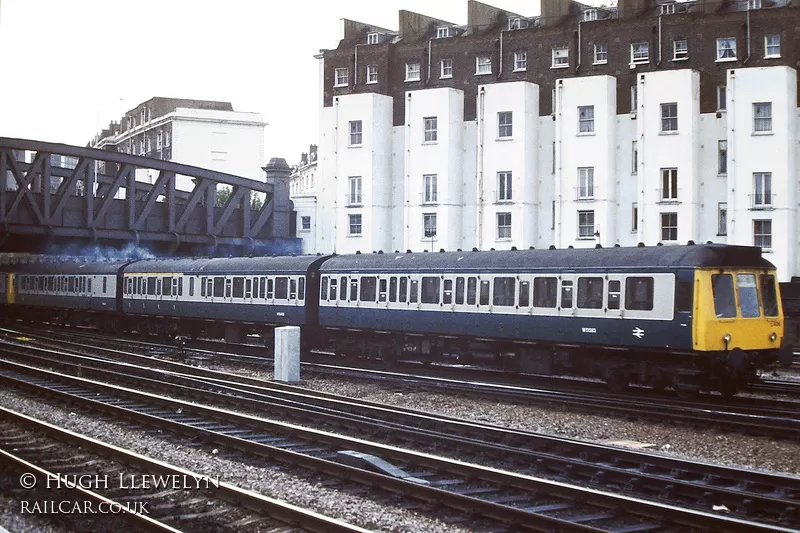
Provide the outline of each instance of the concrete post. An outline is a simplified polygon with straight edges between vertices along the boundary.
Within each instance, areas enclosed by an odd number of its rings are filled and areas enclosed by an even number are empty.
[[[275,327],[274,348],[274,380],[290,383],[298,383],[300,370],[300,328],[296,326]]]
[[[292,237],[290,229],[292,205],[291,206],[289,187],[290,181],[291,169],[283,158],[272,158],[269,162],[263,169],[266,173],[266,182],[272,184],[274,193],[272,198],[273,210],[270,235],[271,238],[288,238]]]

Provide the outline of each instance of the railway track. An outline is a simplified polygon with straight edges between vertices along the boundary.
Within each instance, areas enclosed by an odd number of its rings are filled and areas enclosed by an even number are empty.
[[[83,531],[99,531],[218,532],[222,531],[253,532],[266,530],[365,533],[366,530],[236,487],[214,478],[141,455],[58,427],[0,407],[4,430],[0,436],[0,488],[18,497],[20,513],[57,518],[59,523]]]
[[[378,429],[394,434],[396,438],[423,443],[434,438],[437,449],[449,446],[458,454],[466,453],[481,459],[503,457],[497,466],[535,476],[549,475],[567,481],[580,481],[608,490],[617,490],[669,502],[676,507],[710,508],[716,504],[739,516],[782,524],[792,524],[798,521],[796,511],[800,496],[800,480],[685,462],[634,452],[479,425],[395,409],[384,409],[379,414],[374,406],[356,405],[351,401],[334,405],[329,395],[282,394],[268,387],[247,386],[240,383],[225,385],[219,379],[204,382],[216,389],[217,401],[261,411],[292,413],[303,423],[327,424],[333,429],[344,427],[352,431],[357,428],[371,438]],[[188,377],[185,373],[172,375],[167,383],[157,387],[190,387],[187,393],[195,398],[202,389],[207,402],[211,396],[197,377]],[[133,368],[122,364],[111,370],[92,369],[92,360],[85,359],[79,364],[82,375],[109,373],[118,379]],[[165,377],[164,369],[157,372],[139,368],[124,379],[138,379],[138,389],[143,387],[142,374],[151,374],[147,387],[158,383],[152,376]],[[431,466],[426,464],[422,472],[416,472],[411,476],[441,483],[442,479],[429,472]],[[378,456],[392,455],[399,464],[409,463],[409,457],[382,448]],[[350,443],[349,447],[364,453],[376,454],[375,445],[358,447]],[[480,486],[496,499],[503,489],[497,486]],[[463,488],[464,481],[448,479],[448,483]],[[313,440],[300,446],[320,446],[320,441]],[[726,526],[718,524],[712,528],[717,531],[727,530]],[[732,530],[752,526],[739,523]],[[518,493],[499,497],[522,498]],[[473,473],[469,479],[481,479]],[[605,513],[603,520],[613,519]],[[180,409],[193,409],[189,404]],[[241,420],[237,430],[243,430]],[[449,471],[444,477],[454,477]],[[94,361],[102,365],[108,361]],[[421,427],[410,429],[415,423]]]
[[[582,411],[651,421],[655,420],[754,435],[792,440],[800,437],[800,403],[787,401],[747,397],[728,399],[713,395],[704,399],[685,400],[648,394],[611,394],[600,384],[590,392],[580,389],[571,388],[550,390],[519,385],[458,379],[459,373],[446,368],[425,368],[433,376],[372,369],[361,369],[316,363],[312,368],[331,374],[365,377],[417,390],[424,388],[438,392],[487,398],[518,404],[545,405],[559,405]],[[169,362],[160,360],[164,358],[210,362],[214,358],[224,357],[207,351],[186,350],[182,352],[172,347],[126,340],[122,343],[111,339],[89,340],[83,335],[73,336],[67,333],[67,338],[50,339],[63,349],[70,347],[80,353],[91,353],[101,357],[141,364],[146,360],[154,368],[170,369]],[[126,351],[135,344],[154,357],[145,357]],[[19,334],[9,330],[1,330],[7,332],[12,340]],[[481,372],[476,378],[487,375]],[[103,352],[102,344],[107,346]]]

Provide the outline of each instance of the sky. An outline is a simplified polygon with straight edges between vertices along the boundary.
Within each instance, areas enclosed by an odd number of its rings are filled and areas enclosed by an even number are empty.
[[[295,0],[281,3],[273,0],[0,0],[0,50],[6,67],[0,87],[0,135],[84,146],[101,128],[152,96],[230,101],[235,111],[258,112],[265,123],[265,163],[272,157],[284,157],[290,165],[299,161],[300,154],[318,142],[319,86],[318,60],[312,57],[322,49],[334,49],[339,42],[342,17],[397,31],[399,10],[404,9],[459,24],[467,23],[467,0]],[[489,4],[527,17],[539,14],[538,0],[484,0]]]

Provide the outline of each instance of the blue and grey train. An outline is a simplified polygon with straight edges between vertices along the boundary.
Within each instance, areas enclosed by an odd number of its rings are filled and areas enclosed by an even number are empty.
[[[236,342],[249,333],[270,334],[274,326],[301,325],[304,348],[326,350],[345,357],[419,361],[482,360],[511,372],[548,374],[561,373],[598,377],[621,389],[631,383],[682,390],[718,390],[728,395],[753,383],[764,369],[791,358],[791,351],[783,346],[783,317],[775,269],[758,248],[718,244],[592,249],[353,254],[349,255],[214,259],[165,259],[116,262],[67,261],[3,264],[0,292],[9,313],[19,317],[167,335],[223,337]]]

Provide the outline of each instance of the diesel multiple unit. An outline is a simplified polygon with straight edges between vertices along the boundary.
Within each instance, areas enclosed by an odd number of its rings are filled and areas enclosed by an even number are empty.
[[[552,374],[563,373],[600,377],[619,390],[631,383],[688,390],[713,389],[728,395],[756,381],[763,368],[792,358],[789,348],[782,348],[783,318],[775,269],[754,247],[709,244],[701,245],[590,249],[354,254],[350,255],[211,259],[169,259],[105,262],[76,260],[1,265],[0,296],[11,314],[24,318],[154,334],[222,337],[234,342],[253,332],[268,336],[276,325],[301,325],[305,349],[329,350],[343,357],[395,360],[485,362],[512,372]]]

